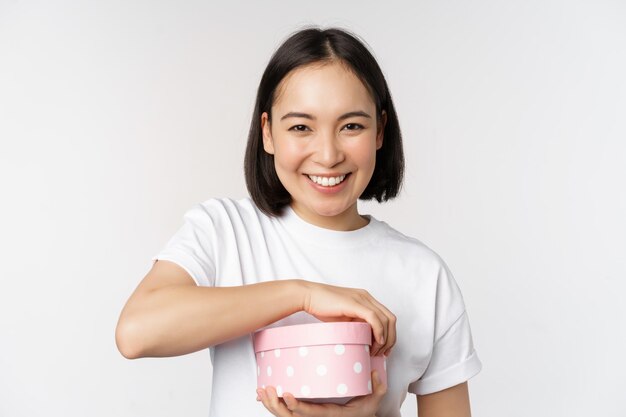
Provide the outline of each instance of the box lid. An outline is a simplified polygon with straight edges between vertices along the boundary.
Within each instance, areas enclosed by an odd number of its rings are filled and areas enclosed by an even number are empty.
[[[287,348],[305,346],[335,344],[357,344],[370,345],[372,335],[370,323],[360,322],[326,322],[324,323],[316,323],[285,326],[270,328],[258,331],[254,335],[254,344],[255,352],[265,351],[280,348]]]

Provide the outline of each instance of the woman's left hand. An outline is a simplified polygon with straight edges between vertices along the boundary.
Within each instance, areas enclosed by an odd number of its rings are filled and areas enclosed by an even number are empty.
[[[257,401],[261,401],[268,411],[277,417],[335,417],[339,416],[344,417],[374,417],[380,403],[387,390],[386,385],[382,384],[376,371],[372,371],[373,390],[372,394],[354,398],[344,405],[341,405],[329,403],[317,404],[297,400],[294,396],[289,393],[284,393],[282,399],[278,397],[274,387],[268,386],[265,390],[261,389],[257,389]]]

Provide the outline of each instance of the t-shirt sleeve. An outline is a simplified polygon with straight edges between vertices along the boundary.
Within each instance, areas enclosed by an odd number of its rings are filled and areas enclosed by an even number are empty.
[[[202,205],[198,204],[187,211],[183,217],[183,224],[174,235],[170,238],[161,251],[152,257],[152,261],[165,260],[173,262],[185,269],[198,286],[215,286],[215,248],[216,236],[214,224],[208,212]]]
[[[427,369],[420,378],[409,385],[409,392],[419,395],[430,394],[465,382],[481,371],[482,365],[474,348],[469,319],[461,292],[452,274],[443,260],[442,259],[438,277],[435,306],[435,323],[434,340],[432,354]]]

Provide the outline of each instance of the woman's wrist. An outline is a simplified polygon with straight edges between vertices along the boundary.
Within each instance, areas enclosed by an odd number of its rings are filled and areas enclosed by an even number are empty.
[[[292,288],[294,300],[296,300],[298,311],[307,311],[307,307],[309,303],[310,286],[310,282],[303,279],[292,279]]]

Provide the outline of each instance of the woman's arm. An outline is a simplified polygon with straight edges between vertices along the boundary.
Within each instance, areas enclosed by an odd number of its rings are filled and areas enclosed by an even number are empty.
[[[418,413],[419,417],[471,417],[469,395],[467,382],[455,386],[435,393],[424,395],[417,395]]]
[[[216,288],[197,286],[187,272],[175,263],[167,261],[157,261],[129,299],[121,313],[116,330],[116,343],[122,355],[128,358],[175,356],[189,353],[218,344],[253,331],[291,314],[301,310],[304,296],[303,287],[295,280],[276,281],[245,286]]]
[[[236,287],[197,287],[187,272],[175,263],[167,261],[157,261],[129,299],[121,313],[116,330],[116,341],[119,351],[127,358],[175,356],[194,352],[247,334],[301,310],[309,312],[319,318],[344,316],[360,318],[370,323],[379,340],[386,337],[386,342],[379,342],[372,347],[372,351],[386,351],[395,343],[395,317],[383,307],[379,307],[376,300],[362,290],[337,287],[296,279],[272,281]]]

